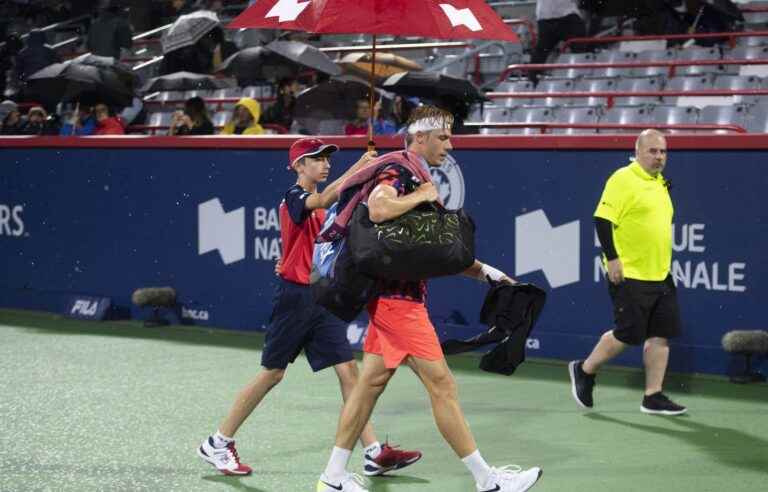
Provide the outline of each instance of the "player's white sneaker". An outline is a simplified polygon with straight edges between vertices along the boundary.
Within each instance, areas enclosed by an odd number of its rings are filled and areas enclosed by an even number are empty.
[[[320,478],[317,484],[316,492],[369,492],[366,480],[359,475],[349,472],[339,481],[331,481],[323,474]]]
[[[252,472],[252,468],[245,464],[241,464],[235,445],[234,441],[230,442],[226,447],[221,448],[217,448],[213,446],[212,438],[210,437],[203,441],[197,450],[198,456],[205,461],[213,466],[219,471],[226,475],[250,475]]]
[[[540,478],[543,472],[539,467],[534,467],[524,470],[514,464],[498,468],[492,467],[490,475],[485,484],[476,484],[478,492],[524,492],[532,488]]]

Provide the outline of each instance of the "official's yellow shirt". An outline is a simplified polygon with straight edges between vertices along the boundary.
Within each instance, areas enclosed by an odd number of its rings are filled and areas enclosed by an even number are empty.
[[[622,263],[625,277],[639,280],[654,281],[664,280],[670,272],[672,249],[672,220],[674,211],[665,179],[660,172],[655,178],[649,174],[634,160],[629,165],[619,169],[608,179],[594,215],[612,222],[614,243],[618,256]]]

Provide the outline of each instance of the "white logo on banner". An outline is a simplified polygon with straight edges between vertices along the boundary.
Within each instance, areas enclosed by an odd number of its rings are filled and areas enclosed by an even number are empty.
[[[278,17],[278,22],[294,21],[306,8],[311,3],[310,1],[300,2],[297,0],[279,0],[266,15],[265,18]]]
[[[9,236],[18,237],[23,235],[25,227],[22,216],[24,208],[22,205],[9,206],[11,205],[0,204],[0,236]]]
[[[71,310],[70,314],[76,314],[78,313],[85,316],[92,316],[96,314],[99,305],[98,301],[92,301],[79,299],[75,301],[75,302]]]
[[[241,207],[231,212],[225,212],[219,199],[215,198],[198,205],[198,254],[202,255],[214,250],[218,251],[225,265],[237,262],[245,258],[245,208]]]
[[[463,176],[458,164],[452,156],[448,155],[442,165],[438,167],[434,166],[430,166],[429,170],[434,184],[437,188],[441,200],[447,209],[452,210],[457,210],[463,206],[465,193],[465,185]]]
[[[515,261],[516,275],[522,275],[538,270],[542,270],[552,289],[580,281],[580,225],[578,220],[553,228],[543,210],[537,210],[526,214],[518,216],[515,223]]]
[[[210,318],[209,312],[206,310],[202,310],[188,309],[182,306],[182,318],[195,320],[202,321],[208,321]]]
[[[479,31],[483,29],[481,25],[473,13],[469,8],[457,9],[453,6],[449,4],[440,4],[439,6],[442,8],[454,28],[462,24],[472,31]]]

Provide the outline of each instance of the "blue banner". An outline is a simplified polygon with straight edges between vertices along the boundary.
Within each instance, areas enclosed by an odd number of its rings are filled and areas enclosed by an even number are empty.
[[[63,311],[70,296],[83,292],[112,299],[113,310],[144,319],[148,312],[131,306],[130,295],[137,287],[171,285],[177,290],[183,322],[246,330],[262,330],[273,306],[274,264],[281,252],[277,206],[296,176],[285,170],[286,149],[0,149],[0,177],[0,306]],[[529,355],[567,359],[586,356],[602,332],[612,327],[611,305],[601,272],[592,215],[606,179],[615,169],[628,163],[630,152],[613,150],[456,150],[455,162],[433,172],[445,202],[456,207],[462,204],[477,222],[477,256],[521,280],[537,284],[548,291],[548,302],[529,343]],[[671,194],[675,207],[673,270],[679,289],[685,333],[675,344],[670,363],[672,370],[725,373],[730,360],[719,345],[724,332],[735,329],[766,329],[761,304],[768,292],[763,280],[768,274],[764,245],[768,243],[768,212],[763,195],[768,186],[763,151],[672,151],[665,174],[672,182]],[[428,295],[429,310],[442,338],[470,336],[483,329],[477,318],[486,287],[466,278],[431,280]],[[359,156],[361,151],[341,151],[332,157],[336,176]],[[358,344],[364,333],[364,318],[350,326],[349,339]],[[639,350],[630,350],[617,361],[634,365],[640,362]]]

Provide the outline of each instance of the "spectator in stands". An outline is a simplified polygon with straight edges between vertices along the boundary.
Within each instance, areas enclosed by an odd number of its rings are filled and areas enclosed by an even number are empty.
[[[2,128],[0,128],[0,134],[5,135],[18,135],[22,134],[22,120],[20,112],[16,109],[11,109],[5,116],[2,121]]]
[[[0,98],[4,96],[6,92],[7,75],[9,71],[15,67],[16,63],[16,58],[23,45],[18,35],[14,34],[10,34],[2,37],[2,46],[0,46]]]
[[[412,111],[415,105],[405,97],[400,95],[395,96],[392,111],[392,119],[398,131],[405,127]]]
[[[94,135],[121,135],[125,133],[125,126],[123,122],[119,117],[112,115],[108,106],[104,104],[97,104],[94,108],[94,112],[97,123]]]
[[[536,5],[537,29],[537,43],[531,58],[531,64],[546,63],[548,56],[560,42],[573,37],[584,37],[586,33],[586,25],[582,18],[577,4],[579,0],[537,0]]]
[[[4,100],[0,105],[0,122],[4,121],[7,115],[14,111],[18,111],[18,105],[14,101],[10,100]]]
[[[261,112],[261,107],[258,101],[252,98],[241,98],[236,105],[233,111],[233,117],[222,129],[221,134],[230,135],[234,134],[239,135],[256,135],[265,133],[263,127],[259,124]]]
[[[91,107],[87,106],[81,107],[78,104],[70,117],[66,119],[59,132],[60,136],[87,136],[92,135],[96,132],[97,122]]]
[[[25,81],[28,76],[47,66],[60,61],[59,57],[52,48],[45,44],[45,33],[38,30],[33,30],[28,35],[26,47],[20,51],[17,57],[17,76],[20,81]]]
[[[355,119],[347,124],[344,129],[345,135],[368,135],[368,120],[370,117],[370,102],[368,98],[359,98],[356,103],[356,115]],[[373,133],[377,135],[382,135],[393,134],[397,132],[397,128],[393,122],[380,116],[381,110],[381,101],[379,100],[374,103]]]
[[[99,56],[112,57],[119,60],[121,54],[121,49],[129,50],[132,46],[132,30],[127,20],[120,15],[120,9],[115,0],[113,0],[105,5],[100,11],[98,17],[92,24],[88,34],[87,43],[87,48],[94,54]]]
[[[169,135],[210,135],[214,134],[214,127],[209,116],[204,100],[199,97],[194,97],[187,100],[183,111],[175,112],[169,130]]]
[[[211,73],[213,69],[219,67],[223,61],[238,51],[237,47],[233,42],[229,41],[225,38],[223,29],[219,28],[214,28],[197,43],[198,48],[210,54],[210,63],[206,68],[205,73]]]
[[[292,78],[284,78],[280,80],[278,87],[278,94],[276,102],[265,111],[261,122],[280,125],[286,129],[290,129],[293,122],[293,113],[295,105],[296,97],[300,89],[298,82]]]
[[[47,135],[58,135],[59,131],[57,122],[54,118],[50,117],[43,107],[35,106],[30,109],[27,116],[27,120],[21,127],[21,133],[27,135],[36,135],[40,136]]]
[[[164,23],[172,23],[181,15],[191,13],[194,9],[194,2],[187,0],[169,0],[166,5],[161,14],[164,20]]]

